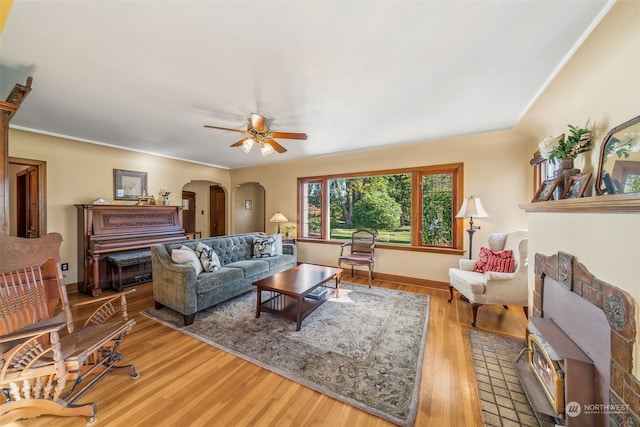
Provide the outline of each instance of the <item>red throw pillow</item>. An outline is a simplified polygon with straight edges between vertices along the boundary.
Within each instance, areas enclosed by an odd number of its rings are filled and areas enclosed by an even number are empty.
[[[515,261],[511,250],[506,250],[495,252],[485,247],[481,247],[478,259],[475,264],[474,271],[483,273],[487,271],[506,272],[513,272],[515,269]]]
[[[485,270],[486,265],[488,261],[490,253],[492,252],[491,250],[485,247],[481,247],[479,254],[478,260],[476,262],[474,267],[474,271],[477,272],[483,273]]]
[[[515,260],[512,255],[512,250],[506,250],[501,252],[491,254],[485,268],[485,272],[487,271],[498,272],[511,273],[515,271]]]

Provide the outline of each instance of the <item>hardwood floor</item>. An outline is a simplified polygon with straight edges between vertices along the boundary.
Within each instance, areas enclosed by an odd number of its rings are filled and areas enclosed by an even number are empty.
[[[128,376],[110,374],[83,398],[80,403],[92,401],[98,404],[97,425],[106,426],[376,426],[392,426],[389,422],[321,394],[142,316],[139,312],[153,306],[152,285],[144,283],[129,297],[129,314],[138,322],[133,331],[124,341],[120,351],[125,357],[123,362],[135,364],[141,378],[133,380]],[[420,388],[418,413],[414,426],[482,426],[482,420],[469,345],[468,331],[471,320],[471,307],[456,297],[450,305],[447,290],[375,280],[373,286],[431,295],[428,334]],[[527,321],[520,307],[483,306],[478,312],[477,329],[523,338]],[[45,416],[20,422],[16,425],[43,426],[84,426],[87,419]],[[345,275],[344,281],[366,285],[366,279]],[[71,303],[91,297],[76,293],[70,295]],[[88,314],[79,312],[74,314],[78,320]]]

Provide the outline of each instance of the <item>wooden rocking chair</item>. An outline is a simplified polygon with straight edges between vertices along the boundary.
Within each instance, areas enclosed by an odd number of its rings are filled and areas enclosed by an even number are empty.
[[[76,406],[75,402],[111,370],[123,369],[134,378],[139,377],[133,365],[121,366],[116,365],[123,357],[117,352],[121,342],[135,324],[134,320],[128,319],[126,295],[132,291],[91,300],[84,304],[101,303],[81,328],[75,328],[59,261],[59,250],[62,240],[60,234],[52,233],[36,239],[0,236],[0,371],[0,386],[5,402],[0,404],[0,425],[24,418],[31,418],[46,414],[62,416],[87,416],[89,425],[95,422],[97,407],[93,402]],[[112,320],[119,310],[121,320]]]

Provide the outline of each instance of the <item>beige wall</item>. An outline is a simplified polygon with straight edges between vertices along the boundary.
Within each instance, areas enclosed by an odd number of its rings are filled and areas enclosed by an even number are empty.
[[[165,189],[171,192],[170,198],[172,206],[181,204],[181,192],[183,185],[193,180],[213,181],[229,189],[229,172],[225,170],[123,150],[12,129],[9,135],[9,156],[46,161],[47,165],[47,231],[61,233],[64,239],[61,252],[62,262],[69,262],[69,270],[66,274],[67,283],[77,283],[77,214],[74,205],[90,203],[98,197],[104,197],[113,201],[113,169],[121,169],[148,172],[148,192],[155,197],[160,189]],[[116,202],[130,205],[133,202]]]
[[[530,136],[532,151],[540,139],[547,135],[558,135],[566,131],[566,124],[583,124],[589,119],[595,126],[596,148],[576,165],[586,172],[595,172],[602,139],[609,129],[640,114],[640,2],[618,1],[517,126],[517,130]],[[530,254],[541,253],[549,255],[561,250],[574,254],[594,275],[607,282],[628,291],[636,300],[640,302],[640,264],[637,259],[640,252],[640,216],[636,214],[533,214],[529,215],[530,243]],[[530,284],[533,279],[533,271],[530,266]]]
[[[233,194],[233,213],[231,227],[232,233],[242,233],[258,231],[265,231],[265,225],[267,220],[265,210],[265,193],[264,189],[261,185],[254,183],[235,184]],[[247,209],[246,202],[250,202],[250,209]]]
[[[511,130],[425,142],[408,146],[380,149],[280,163],[231,171],[231,185],[254,180],[264,186],[266,193],[266,212],[268,217],[279,210],[290,220],[296,221],[297,178],[302,177],[341,173],[374,171],[417,166],[464,162],[464,191],[466,196],[471,195],[481,198],[490,218],[478,219],[473,223],[482,226],[473,239],[475,255],[490,232],[526,228],[526,215],[517,205],[530,200],[529,176],[532,172],[529,162],[532,152],[526,141]],[[380,249],[376,251],[376,271],[387,274],[439,281],[448,282],[448,267],[457,265],[460,256],[419,252]],[[340,250],[338,245],[310,243],[299,243],[299,261],[336,266]],[[275,232],[276,224],[267,224],[267,232]],[[465,249],[469,248],[465,233]]]

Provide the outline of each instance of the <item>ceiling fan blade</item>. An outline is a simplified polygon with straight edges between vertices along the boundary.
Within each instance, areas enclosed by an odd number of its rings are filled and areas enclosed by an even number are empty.
[[[274,140],[269,138],[264,138],[264,141],[272,146],[276,152],[277,151],[279,153],[283,153],[287,151],[288,150]]]
[[[291,139],[303,140],[307,140],[307,135],[304,133],[279,132],[278,132],[270,132],[270,136],[274,138]]]
[[[236,132],[242,133],[246,133],[246,130],[233,129],[229,128],[220,127],[209,125],[204,125],[204,127],[221,130],[231,131]]]
[[[262,116],[256,113],[251,113],[251,117],[250,119],[252,128],[259,132],[264,132],[266,129],[265,121],[265,117]]]
[[[229,146],[231,147],[235,147],[242,146],[242,144],[249,138],[244,138],[239,141]]]

